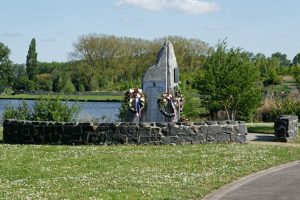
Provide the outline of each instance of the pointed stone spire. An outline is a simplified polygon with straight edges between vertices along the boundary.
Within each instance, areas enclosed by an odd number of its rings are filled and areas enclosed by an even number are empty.
[[[177,72],[174,71],[179,69],[178,68],[177,62],[172,43],[168,41],[166,41],[164,45],[160,50],[158,53],[157,59],[155,65],[154,65],[148,69],[143,78],[143,82],[148,81],[163,81],[166,83],[164,87],[166,91],[172,91],[174,87],[178,85],[176,76],[178,76]]]
[[[160,122],[166,122],[172,120],[165,116],[159,111],[157,103],[158,98],[165,92],[170,92],[174,93],[174,89],[178,84],[179,76],[179,72],[175,54],[174,51],[173,46],[171,42],[167,41],[160,50],[157,57],[156,63],[147,70],[143,78],[143,85],[142,87],[144,92],[147,99],[147,105],[143,117],[143,121]]]

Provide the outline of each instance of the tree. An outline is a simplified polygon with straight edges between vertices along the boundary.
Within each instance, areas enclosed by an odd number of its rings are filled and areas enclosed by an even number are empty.
[[[37,77],[35,77],[37,74],[37,60],[36,43],[35,39],[34,37],[31,41],[28,52],[26,62],[26,69],[29,81],[30,80],[33,80]]]
[[[293,60],[292,64],[298,66],[300,66],[300,53],[298,53],[293,59]]]
[[[280,66],[280,60],[275,56],[268,58],[263,54],[259,53],[255,55],[252,60],[253,61],[255,66],[259,69],[261,78],[264,84],[264,86],[280,84],[280,79],[277,72],[278,71],[283,68],[281,67]]]
[[[7,46],[0,42],[0,92],[3,92],[5,88],[11,86],[12,82],[12,63],[9,58],[10,52],[11,52],[9,48]]]
[[[286,67],[290,66],[291,62],[287,57],[287,54],[283,54],[279,52],[275,52],[277,53],[274,53],[270,56],[273,58],[277,58],[279,61],[281,67]]]
[[[198,39],[191,39],[175,36],[171,36],[163,38],[159,38],[151,41],[137,38],[122,37],[118,37],[110,35],[96,34],[80,36],[73,46],[74,50],[70,55],[74,62],[73,68],[77,68],[71,72],[72,82],[78,92],[78,88],[83,88],[87,91],[96,89],[121,90],[126,90],[131,87],[136,87],[141,85],[142,76],[147,69],[155,63],[156,55],[155,55],[167,39],[173,43],[175,51],[177,57],[177,61],[182,73],[194,72],[202,67],[207,54],[208,46],[207,44]]]
[[[38,87],[38,89],[45,91],[51,91],[52,89],[52,83],[51,74],[40,74],[36,76],[36,80]]]
[[[30,91],[34,89],[34,82],[29,80],[28,79],[26,72],[26,69],[24,64],[13,64],[12,67],[12,86],[13,90],[21,90]]]
[[[238,48],[236,49],[232,48],[228,50],[227,48],[226,42],[218,43],[217,49],[212,51],[205,66],[205,73],[200,92],[202,95],[206,95],[207,99],[207,104],[211,112],[222,110],[226,111],[228,120],[234,120],[237,118],[245,120],[249,120],[254,111],[258,106],[262,96],[262,92],[260,89],[260,77],[259,70],[250,59],[248,55]]]

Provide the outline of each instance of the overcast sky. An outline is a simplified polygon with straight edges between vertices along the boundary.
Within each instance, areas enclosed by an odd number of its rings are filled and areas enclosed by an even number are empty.
[[[295,0],[0,0],[0,41],[8,46],[12,52],[10,58],[16,63],[25,63],[30,42],[32,38],[36,38],[38,57],[38,61],[67,61],[69,52],[73,49],[72,45],[81,34],[98,33],[152,39],[169,35],[176,35],[191,38],[197,38],[214,46],[220,40],[226,38],[230,47],[240,47],[245,50],[257,53],[261,52],[268,56],[277,51],[287,54],[291,60],[300,50],[300,0]]]

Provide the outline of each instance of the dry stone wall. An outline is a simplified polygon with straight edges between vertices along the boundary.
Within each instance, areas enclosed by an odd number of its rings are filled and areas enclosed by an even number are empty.
[[[81,145],[86,144],[103,145],[126,144],[152,144],[156,145],[179,144],[191,144],[214,143],[246,143],[247,128],[244,122],[228,121],[215,122],[217,121],[185,123],[151,123],[145,122],[137,124],[135,123],[102,123],[98,124],[86,123],[67,123],[45,122],[30,121],[10,120],[5,120],[3,124],[4,131],[3,136],[4,143],[11,144],[43,144],[66,145]]]
[[[288,140],[292,140],[296,139],[298,132],[298,117],[294,115],[282,115],[275,119],[274,125],[276,141],[280,141],[287,142]]]

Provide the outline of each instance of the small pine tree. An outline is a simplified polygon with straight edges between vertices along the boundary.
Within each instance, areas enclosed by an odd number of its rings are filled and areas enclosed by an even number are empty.
[[[28,52],[26,62],[26,67],[27,75],[29,80],[34,80],[37,73],[37,60],[36,43],[35,39],[34,37],[31,41]]]

